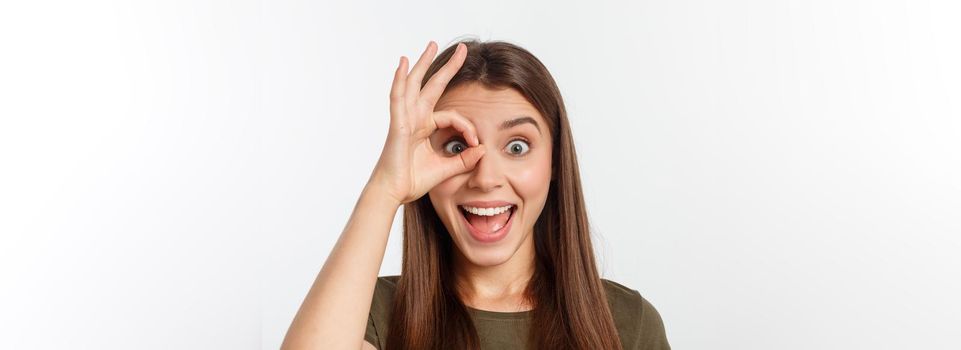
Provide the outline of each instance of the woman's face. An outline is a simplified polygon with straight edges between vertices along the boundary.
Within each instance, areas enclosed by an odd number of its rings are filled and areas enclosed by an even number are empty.
[[[547,198],[551,177],[552,140],[544,118],[517,90],[510,88],[491,90],[478,83],[466,83],[445,92],[435,106],[435,110],[454,110],[469,120],[475,127],[479,141],[487,151],[472,170],[452,177],[440,183],[428,192],[432,204],[450,234],[460,254],[472,264],[480,266],[494,266],[506,262],[519,251],[533,256],[533,226],[540,214]],[[430,138],[432,147],[442,154],[454,156],[468,147],[462,134],[451,128],[437,130]],[[463,208],[467,202],[483,202],[494,201],[514,204],[505,214],[490,216],[467,214]],[[475,207],[503,207],[504,203],[473,203]],[[506,227],[496,230],[506,222]]]

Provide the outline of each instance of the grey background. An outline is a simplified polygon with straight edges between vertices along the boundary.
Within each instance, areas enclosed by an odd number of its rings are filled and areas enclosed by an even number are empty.
[[[292,318],[342,228],[380,152],[387,131],[389,83],[399,56],[417,57],[430,39],[444,47],[462,35],[510,41],[527,48],[549,66],[567,102],[603,275],[638,290],[659,309],[675,349],[959,349],[961,295],[961,161],[959,4],[951,1],[810,1],[470,2],[334,2],[276,1],[3,2],[0,6],[0,317],[0,348],[199,349],[278,348]],[[399,211],[381,274],[399,272]]]

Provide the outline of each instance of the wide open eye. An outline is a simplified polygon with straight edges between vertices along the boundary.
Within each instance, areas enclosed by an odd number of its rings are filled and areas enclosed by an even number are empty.
[[[521,156],[530,151],[530,147],[526,140],[520,139],[515,139],[510,142],[507,146],[508,152],[512,154],[512,155]]]
[[[444,150],[449,154],[456,154],[462,152],[467,149],[467,145],[465,143],[455,139],[448,141],[444,146]]]

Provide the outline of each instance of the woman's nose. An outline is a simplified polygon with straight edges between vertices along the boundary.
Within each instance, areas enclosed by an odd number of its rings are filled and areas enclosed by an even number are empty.
[[[471,171],[468,181],[468,187],[478,189],[484,192],[488,192],[502,186],[505,180],[504,172],[502,168],[496,151],[487,150],[475,166]]]

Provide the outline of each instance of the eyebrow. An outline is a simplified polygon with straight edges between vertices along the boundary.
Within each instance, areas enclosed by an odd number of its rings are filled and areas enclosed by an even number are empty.
[[[534,125],[537,129],[539,134],[542,132],[539,125],[532,117],[528,116],[518,116],[517,118],[511,119],[503,122],[500,127],[500,130],[505,130],[517,126],[528,123]]]

